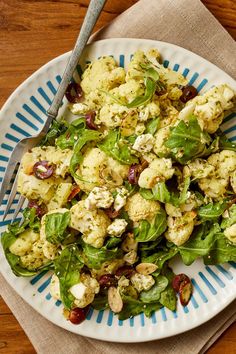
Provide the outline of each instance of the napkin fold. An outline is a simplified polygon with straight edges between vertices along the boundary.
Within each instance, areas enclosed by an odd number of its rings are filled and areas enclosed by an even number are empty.
[[[218,66],[234,78],[236,77],[236,67],[235,63],[236,51],[236,43],[199,0],[141,0],[119,16],[110,24],[93,35],[90,41],[106,38],[122,37],[154,39],[173,43],[195,52]],[[134,354],[190,354],[204,353],[219,337],[227,327],[236,320],[236,301],[211,320],[199,327],[178,336],[148,343],[126,344],[104,342],[73,334],[58,327],[48,321],[35,311],[18,296],[0,274],[0,291],[1,295],[10,308],[21,325],[39,354],[52,354],[56,353],[63,354],[91,354]]]

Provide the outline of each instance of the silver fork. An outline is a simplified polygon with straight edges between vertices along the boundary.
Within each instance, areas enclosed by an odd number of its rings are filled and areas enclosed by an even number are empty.
[[[17,192],[17,178],[19,171],[20,162],[25,152],[26,152],[39,143],[46,134],[52,122],[52,120],[56,118],[63,98],[68,85],[71,79],[84,48],[88,40],[100,14],[105,4],[106,0],[91,0],[88,9],[73,50],[63,74],[62,79],[51,105],[47,112],[47,118],[43,127],[40,133],[31,137],[25,138],[18,142],[13,151],[9,160],[2,183],[0,193],[0,205],[1,205],[15,171],[16,171],[16,175],[9,197],[3,217],[4,220],[12,204]],[[14,220],[18,214],[25,200],[24,196],[20,196],[12,220]]]

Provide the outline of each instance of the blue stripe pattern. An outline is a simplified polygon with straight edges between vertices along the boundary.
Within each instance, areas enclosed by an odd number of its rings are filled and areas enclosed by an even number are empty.
[[[21,108],[24,113],[20,112],[16,112],[16,121],[10,125],[10,129],[5,135],[6,140],[0,145],[3,151],[0,157],[0,161],[6,164],[10,158],[3,153],[9,154],[20,139],[30,136],[40,129],[44,121],[47,109],[52,101],[50,95],[55,95],[58,85],[61,81],[61,76],[58,74],[52,81],[50,80],[45,83],[45,88],[42,84],[37,90],[29,99],[29,103],[24,103]],[[201,308],[200,304],[209,302],[208,297],[202,287],[204,283],[211,294],[216,295],[220,288],[224,288],[228,282],[234,279],[232,272],[226,269],[224,265],[216,265],[215,267],[205,266],[206,272],[199,272],[199,280],[192,279],[192,283],[194,287],[194,295],[192,295],[189,305],[184,307],[178,306],[177,311],[171,311],[167,310],[163,307],[158,311],[153,313],[150,319],[147,319],[143,313],[126,321],[130,327],[135,327],[135,320],[144,328],[146,323],[158,324],[159,319],[157,316],[159,313],[162,321],[168,321],[168,317],[176,319],[180,310],[187,314],[194,309]],[[190,68],[182,68],[179,63],[170,63],[174,71],[181,71],[184,77],[188,78],[189,85],[193,85],[197,81],[196,87],[199,92],[208,84],[207,78],[199,78],[199,73],[195,72],[190,72]],[[104,317],[104,310],[96,311],[91,307],[85,319],[90,320],[94,319],[98,324],[106,322],[110,328],[115,322],[114,314],[110,311],[105,313],[108,315]],[[36,286],[39,293],[43,293],[48,287],[52,278],[47,276],[48,271],[43,271],[28,281],[32,286]],[[224,120],[225,127],[224,132],[232,135],[236,130],[236,126],[233,122],[236,116],[236,113],[230,113]],[[43,295],[47,301],[53,301],[55,306],[59,307],[63,304],[59,300],[55,301],[51,296],[50,292],[46,291],[46,295]],[[119,66],[124,67],[126,58],[123,54],[119,56]],[[169,60],[164,60],[163,64],[165,68],[171,67]],[[5,220],[4,222],[0,222],[0,226],[7,226],[12,220]],[[81,77],[82,73],[82,69],[79,64],[77,67],[77,74]],[[228,267],[236,268],[236,262],[229,262]],[[4,174],[5,170],[5,166],[0,165],[0,173]],[[120,327],[124,325],[124,321],[117,319],[117,322]],[[236,141],[236,134],[230,137],[231,141]],[[45,277],[42,284],[38,286],[37,283]],[[17,204],[18,200],[14,199],[13,205]],[[15,209],[10,209],[9,214],[13,213]],[[7,197],[2,204],[6,205]],[[9,196],[10,191],[6,192]],[[4,214],[1,210],[0,215]],[[19,221],[20,217],[15,220]]]

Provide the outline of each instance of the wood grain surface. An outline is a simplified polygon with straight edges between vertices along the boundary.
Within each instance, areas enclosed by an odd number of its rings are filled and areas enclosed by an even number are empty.
[[[87,0],[0,0],[0,106],[2,106],[6,99],[15,89],[22,82],[37,69],[53,58],[71,49],[74,43],[85,14],[89,1]],[[0,354],[28,354],[35,353],[35,351],[16,319],[2,299],[0,297]],[[236,39],[236,2],[233,0],[203,0],[203,2],[230,34]],[[137,0],[108,0],[99,20],[96,26],[95,30],[105,25],[122,12],[137,2]],[[207,354],[236,354],[236,323],[234,323],[208,351]]]

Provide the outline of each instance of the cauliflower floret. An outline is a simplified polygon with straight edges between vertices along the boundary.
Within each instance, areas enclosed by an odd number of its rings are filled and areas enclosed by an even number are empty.
[[[129,252],[133,250],[137,251],[138,247],[138,242],[135,240],[134,235],[133,233],[128,233],[121,245],[121,249],[126,252]]]
[[[35,198],[36,200],[40,199],[45,203],[47,204],[53,197],[57,183],[56,179],[53,177],[43,180],[38,179],[33,175],[29,175],[24,173],[22,169],[20,169],[17,181],[17,191],[28,199],[34,200]]]
[[[230,176],[230,183],[235,194],[236,192],[236,169]]]
[[[168,216],[173,217],[181,217],[182,215],[182,213],[179,207],[175,207],[175,206],[169,203],[166,203],[165,205],[165,209]]]
[[[224,230],[224,234],[227,239],[234,244],[236,244],[236,224],[234,224]]]
[[[27,229],[21,233],[17,238],[15,242],[9,247],[10,252],[18,256],[23,256],[29,252],[32,248],[33,243],[34,243],[39,240],[39,234],[30,229]]]
[[[155,141],[153,149],[156,155],[160,157],[167,156],[169,155],[170,151],[165,145],[165,142],[168,138],[170,133],[170,129],[169,126],[167,126],[162,128],[157,131],[154,137],[155,139]]]
[[[137,291],[140,292],[144,290],[149,290],[155,283],[155,282],[154,278],[150,275],[145,275],[137,273],[136,273],[130,277],[132,278],[130,279],[132,284]]]
[[[40,239],[42,243],[42,250],[45,257],[52,260],[57,256],[58,252],[58,246],[46,240],[46,233],[45,229],[46,223],[46,216],[49,215],[57,213],[63,213],[68,212],[68,209],[64,208],[58,208],[60,209],[51,210],[46,214],[42,217],[41,222],[40,235]]]
[[[112,129],[117,127],[120,126],[124,116],[125,115],[130,111],[127,107],[114,103],[112,104],[105,104],[101,109],[96,118],[96,123],[99,124],[103,124],[108,128]]]
[[[120,99],[123,101],[124,99],[129,102],[130,102],[138,96],[140,96],[144,94],[144,88],[142,84],[139,81],[132,79],[123,84],[110,91],[110,93],[119,99]]]
[[[226,179],[214,177],[209,177],[207,178],[203,178],[198,181],[198,184],[201,189],[204,193],[205,195],[211,198],[218,199],[224,196],[224,193],[225,195],[228,184],[228,180]]]
[[[149,119],[158,117],[160,114],[160,109],[159,104],[156,100],[156,102],[149,102],[146,106],[142,106],[139,110],[139,121],[141,122],[145,122]]]
[[[114,187],[119,186],[123,184],[123,179],[127,177],[129,169],[129,165],[122,165],[117,161],[108,156],[102,151],[98,148],[88,148],[84,154],[83,160],[78,170],[77,169],[77,174],[81,176],[82,180],[80,179],[76,179],[76,182],[83,191],[89,192],[96,186],[103,186]]]
[[[173,175],[175,170],[172,167],[172,163],[171,159],[161,158],[157,158],[154,160],[149,164],[148,168],[144,169],[140,175],[138,182],[138,183],[141,188],[145,188],[149,189],[153,187],[157,182],[164,181],[170,179]]]
[[[121,276],[121,277],[118,281],[118,287],[123,288],[128,287],[130,283],[129,278],[128,280],[125,276]]]
[[[109,208],[112,204],[114,200],[112,195],[110,191],[106,188],[108,187],[94,187],[92,191],[89,194],[85,201],[85,205],[87,209],[93,209],[94,207],[101,208]]]
[[[85,103],[77,103],[70,105],[69,108],[72,113],[76,115],[83,114],[87,113],[89,111],[90,107]]]
[[[124,187],[117,187],[115,190],[116,194],[117,193],[114,200],[114,209],[115,211],[119,211],[126,203],[127,198],[129,194],[128,190]]]
[[[51,279],[50,286],[50,293],[52,297],[56,300],[61,300],[60,295],[60,286],[59,279],[54,273]]]
[[[219,153],[213,154],[208,158],[208,162],[212,165],[216,167],[217,171],[217,175],[218,175],[222,178],[224,178],[230,174],[232,172],[236,170],[236,152],[228,150],[223,150]]]
[[[167,231],[164,234],[167,240],[173,242],[175,245],[180,246],[186,242],[187,242],[193,231],[194,227],[194,219],[197,214],[193,211],[189,211],[191,212],[186,212],[183,216],[179,217],[173,218],[169,216],[167,219],[167,223],[168,227]]]
[[[98,248],[102,247],[107,233],[107,229],[110,224],[110,221],[106,214],[102,210],[96,209],[92,210],[88,210],[85,205],[85,200],[81,200],[70,209],[71,217],[70,226],[75,229],[79,231],[83,234],[83,240],[94,247]]]
[[[72,183],[60,183],[53,197],[49,202],[47,206],[47,207],[49,211],[52,210],[56,209],[61,208],[67,203],[67,201],[72,189]]]
[[[135,135],[141,136],[139,135],[141,135],[145,132],[146,128],[145,124],[141,122],[138,122],[135,128]]]
[[[147,133],[149,134],[143,134],[137,137],[132,147],[135,150],[141,153],[146,152],[148,152],[152,150],[154,143],[155,139],[154,138],[151,134]]]
[[[109,234],[116,237],[120,237],[124,232],[128,224],[125,219],[116,219],[108,226],[107,230],[108,234]]]
[[[81,282],[76,284],[72,286],[69,290],[74,297],[75,297],[74,303],[76,307],[83,308],[90,304],[94,299],[95,295],[99,292],[100,288],[98,281],[87,274],[81,274],[80,278]]]
[[[125,79],[125,71],[122,67],[118,67],[115,61],[112,57],[106,56],[94,61],[92,64],[90,64],[83,74],[81,83],[82,90],[87,94],[97,89],[101,89],[107,91],[108,91],[119,85],[123,83]]]
[[[127,202],[125,206],[125,210],[128,212],[129,217],[133,222],[137,222],[144,219],[149,220],[151,221],[156,214],[160,209],[160,205],[157,201],[149,200],[144,199],[139,193],[137,193],[128,198]]]
[[[192,176],[196,179],[206,178],[208,176],[215,171],[214,166],[211,165],[208,161],[198,158],[190,162],[185,166],[184,165],[183,173],[184,177],[191,176]]]
[[[55,165],[56,167],[55,171],[55,175],[65,177],[65,175],[69,170],[70,161],[73,154],[73,151],[69,149],[61,149],[57,147],[51,146],[44,147],[37,147],[33,148],[30,152],[25,153],[22,159],[21,164],[22,169],[25,174],[31,174],[33,170],[33,167],[36,162],[45,160]]]
[[[45,257],[42,250],[42,243],[39,239],[39,241],[36,241],[32,246],[32,247],[31,251],[24,255],[20,257],[21,262],[22,266],[28,269],[29,270],[33,270],[37,269],[42,266],[48,262],[48,259],[46,258]]]
[[[197,96],[193,99],[188,102],[186,106],[191,105],[192,112],[197,118],[200,126],[210,134],[214,133],[219,127],[224,117],[224,111],[231,109],[234,105],[235,93],[227,84],[223,84],[212,88],[201,96]]]

